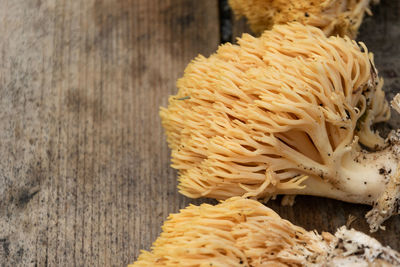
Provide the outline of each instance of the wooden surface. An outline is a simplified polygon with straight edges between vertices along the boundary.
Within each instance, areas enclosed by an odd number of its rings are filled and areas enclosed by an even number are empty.
[[[59,0],[0,0],[0,243],[0,266],[122,266],[134,261],[141,249],[148,249],[159,233],[161,225],[169,213],[176,212],[190,203],[214,202],[210,200],[190,200],[176,193],[176,172],[169,167],[169,153],[158,114],[159,105],[166,105],[168,95],[176,91],[175,80],[181,76],[187,63],[199,53],[208,55],[216,49],[220,39],[217,0]],[[373,9],[376,16],[365,19],[360,36],[375,53],[378,68],[386,80],[386,88],[391,96],[400,90],[400,45],[400,1],[382,0],[382,6]],[[318,198],[299,197],[294,207],[280,207],[278,201],[268,203],[284,217],[308,229],[331,231],[345,223],[349,213],[359,218],[352,226],[365,231],[368,227],[362,217],[369,207]],[[400,249],[400,216],[387,221],[387,230],[374,234],[378,239],[396,249]],[[243,24],[234,23],[234,36],[243,31]],[[400,127],[400,116],[395,116],[391,123],[392,127]]]

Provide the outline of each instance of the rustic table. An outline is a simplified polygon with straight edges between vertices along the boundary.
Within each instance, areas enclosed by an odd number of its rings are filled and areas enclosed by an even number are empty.
[[[148,249],[159,233],[161,224],[170,212],[176,212],[190,203],[213,202],[212,200],[191,200],[177,193],[176,172],[169,167],[169,153],[158,114],[159,105],[166,105],[168,96],[176,91],[175,82],[182,74],[187,63],[199,53],[207,55],[215,51],[221,40],[233,39],[246,29],[243,22],[232,22],[232,36],[229,32],[230,21],[226,14],[219,17],[218,0],[58,0],[0,0],[0,231],[0,266],[122,266],[134,261],[141,249]],[[359,36],[375,54],[377,67],[386,81],[385,89],[389,98],[400,91],[400,1],[382,0],[381,5],[373,8],[374,16],[366,18]],[[368,231],[363,215],[369,207],[314,197],[298,197],[294,207],[281,207],[277,201],[268,204],[282,216],[307,229],[332,231],[345,223],[350,213],[358,218],[352,226],[363,231]],[[387,220],[387,230],[374,234],[381,242],[400,250],[400,216]],[[400,117],[395,115],[388,126],[396,128],[400,126]]]

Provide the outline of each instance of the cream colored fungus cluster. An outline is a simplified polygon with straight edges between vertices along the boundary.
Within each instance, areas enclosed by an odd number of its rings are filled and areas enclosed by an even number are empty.
[[[198,56],[186,69],[183,77],[177,81],[178,94],[170,97],[168,108],[162,108],[160,112],[172,153],[172,166],[179,170],[179,191],[190,198],[209,197],[219,199],[240,196],[267,199],[278,194],[303,194],[329,197],[351,202],[373,205],[375,211],[368,214],[373,231],[392,213],[397,213],[397,206],[399,190],[397,185],[398,137],[394,132],[389,139],[384,140],[369,127],[374,123],[387,120],[391,114],[382,89],[383,80],[379,78],[373,63],[373,58],[363,43],[357,43],[348,38],[332,37],[327,38],[320,29],[295,23],[286,25],[278,25],[258,38],[245,34],[238,41],[238,45],[228,44],[220,46],[217,52],[209,57]],[[360,144],[377,151],[373,153],[360,149]]]
[[[388,247],[384,247],[376,240],[360,232],[342,227],[333,235],[327,232],[320,235],[316,232],[306,230],[280,218],[275,212],[254,200],[239,198],[232,198],[214,206],[205,203],[200,206],[190,206],[182,210],[177,214],[171,214],[163,227],[163,231],[158,239],[154,243],[151,252],[143,251],[136,262],[129,267],[150,266],[177,266],[181,267],[210,266],[216,267],[227,266],[255,267],[260,266],[396,266],[400,264],[400,255]]]
[[[239,17],[243,16],[246,17],[251,28],[254,32],[259,33],[267,29],[271,29],[274,24],[284,24],[296,21],[306,25],[310,25],[320,28],[327,36],[332,35],[348,36],[352,38],[356,37],[359,28],[362,22],[365,13],[371,14],[369,7],[371,0],[228,0],[235,14]]]

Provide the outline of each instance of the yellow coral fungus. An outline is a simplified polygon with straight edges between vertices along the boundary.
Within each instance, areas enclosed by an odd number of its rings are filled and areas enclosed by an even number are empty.
[[[342,36],[346,35],[354,39],[362,22],[365,13],[371,13],[369,9],[370,0],[228,0],[236,16],[246,16],[253,31],[259,33],[267,29],[271,29],[274,24],[283,24],[296,21],[305,24],[318,27],[327,35],[338,35]]]
[[[172,214],[165,223],[161,235],[154,243],[151,252],[143,251],[136,262],[129,267],[150,266],[188,266],[192,267],[201,266],[354,266],[395,266],[400,263],[400,255],[388,247],[384,247],[377,241],[362,233],[342,227],[333,235],[326,233],[320,235],[316,232],[306,230],[280,218],[275,212],[256,201],[242,198],[232,198],[215,206],[204,204],[200,206],[190,206],[182,210],[177,214]]]
[[[287,25],[278,25],[258,38],[246,34],[238,41],[239,45],[226,44],[221,46],[216,53],[207,58],[199,56],[186,68],[184,76],[177,82],[178,94],[170,97],[168,109],[162,107],[160,113],[172,154],[172,166],[180,171],[180,192],[189,197],[208,197],[224,199],[234,196],[242,196],[258,198],[268,198],[277,194],[305,194],[329,197],[351,202],[374,205],[374,211],[368,215],[371,226],[374,230],[391,214],[395,212],[398,187],[385,185],[396,183],[398,153],[394,144],[398,138],[392,135],[392,146],[376,153],[360,150],[359,142],[371,148],[380,150],[389,144],[369,128],[373,123],[388,119],[390,115],[388,104],[381,89],[383,81],[379,79],[372,58],[364,44],[358,44],[348,38],[332,37],[327,38],[320,29],[295,23]],[[379,200],[389,194],[391,205]]]

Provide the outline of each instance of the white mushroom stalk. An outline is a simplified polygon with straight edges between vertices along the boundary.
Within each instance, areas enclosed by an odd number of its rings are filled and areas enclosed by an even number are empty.
[[[239,45],[226,44],[221,46],[216,53],[207,58],[199,56],[186,68],[184,77],[178,81],[178,94],[170,97],[168,109],[162,107],[160,113],[172,154],[172,166],[180,171],[180,192],[189,197],[209,197],[219,199],[226,199],[233,196],[251,197],[257,199],[268,199],[279,194],[300,194],[329,197],[349,202],[373,205],[373,210],[366,215],[372,231],[377,230],[383,221],[399,211],[399,133],[392,133],[386,141],[370,129],[374,123],[387,120],[390,116],[390,110],[382,90],[383,80],[379,78],[373,62],[373,58],[363,43],[357,43],[348,38],[332,37],[327,38],[319,28],[294,23],[287,25],[278,25],[258,38],[246,34],[238,41]],[[367,151],[361,148],[361,144],[375,152]]]
[[[315,231],[308,231],[281,218],[272,210],[253,200],[235,197],[214,206],[205,203],[200,206],[190,206],[182,210],[177,214],[171,214],[162,227],[163,231],[158,239],[154,242],[151,252],[143,251],[136,261],[129,267],[150,266],[239,266],[243,267],[270,266],[400,266],[400,254],[388,247],[384,247],[376,240],[358,231],[344,227],[340,228],[334,235],[325,232],[320,235]]]
[[[243,16],[247,18],[249,24],[252,30],[257,33],[261,33],[262,31],[271,29],[274,24],[284,24],[296,21],[306,25],[318,27],[328,36],[335,35],[348,36],[352,38],[356,37],[359,28],[366,13],[370,15],[372,14],[369,8],[370,2],[378,2],[380,1],[362,0],[229,0],[229,3],[237,17]]]

